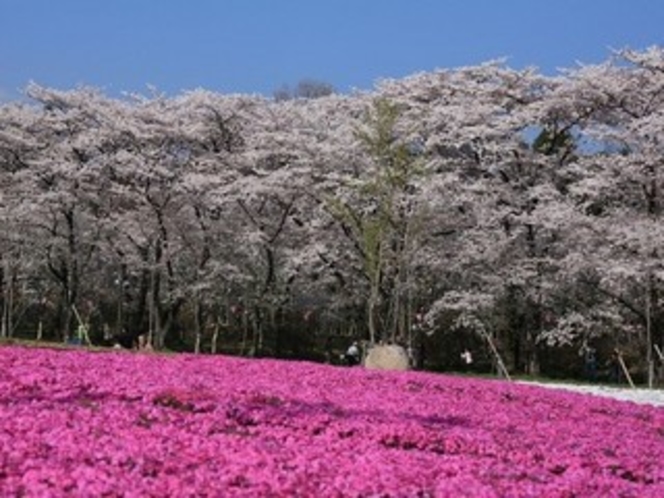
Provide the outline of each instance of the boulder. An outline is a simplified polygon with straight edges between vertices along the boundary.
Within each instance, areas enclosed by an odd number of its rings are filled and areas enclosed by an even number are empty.
[[[370,347],[365,358],[364,363],[365,368],[369,369],[388,370],[408,370],[410,364],[408,355],[406,351],[403,347],[396,345],[375,345]]]

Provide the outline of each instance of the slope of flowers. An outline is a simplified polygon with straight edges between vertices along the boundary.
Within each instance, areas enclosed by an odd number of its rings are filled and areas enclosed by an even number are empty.
[[[327,497],[358,496],[420,497],[437,496],[639,496],[664,496],[664,409],[537,387],[413,372],[378,372],[303,363],[216,357],[172,356],[0,347],[0,496],[298,496]]]

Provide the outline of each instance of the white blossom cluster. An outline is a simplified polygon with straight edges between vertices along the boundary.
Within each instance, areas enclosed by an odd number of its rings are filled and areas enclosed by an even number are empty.
[[[40,309],[63,334],[73,326],[72,308],[112,316],[124,304],[124,319],[153,328],[157,343],[180,327],[204,334],[242,309],[248,326],[259,335],[282,310],[355,324],[371,333],[371,339],[405,340],[424,315],[429,332],[451,324],[461,315],[481,321],[488,330],[510,330],[512,317],[521,315],[527,344],[573,344],[602,335],[643,348],[647,323],[654,343],[664,340],[662,293],[664,110],[664,51],[656,47],[640,52],[624,50],[602,64],[575,68],[550,78],[533,69],[512,70],[499,60],[478,66],[416,74],[405,79],[380,81],[372,92],[279,100],[247,95],[222,95],[197,89],[172,98],[159,94],[113,99],[90,87],[63,91],[31,85],[25,90],[29,100],[0,106],[0,255],[2,267],[3,336],[20,329],[24,311]]]

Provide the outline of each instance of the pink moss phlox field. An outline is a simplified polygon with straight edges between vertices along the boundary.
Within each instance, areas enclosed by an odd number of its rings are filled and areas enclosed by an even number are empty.
[[[214,357],[147,355],[121,352],[93,353],[80,350],[35,349],[0,346],[0,496],[162,496],[310,496],[314,497],[545,496],[549,497],[594,496],[664,497],[664,409],[524,385],[414,372],[379,372],[295,362]]]

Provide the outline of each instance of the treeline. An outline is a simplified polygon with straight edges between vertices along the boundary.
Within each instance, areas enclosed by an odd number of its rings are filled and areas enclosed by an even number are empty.
[[[94,344],[145,336],[153,348],[333,360],[355,339],[402,343],[422,368],[453,369],[462,367],[461,351],[472,350],[478,370],[494,368],[493,344],[511,371],[566,376],[581,375],[585,351],[596,350],[600,374],[616,348],[640,380],[660,365],[658,355],[664,342],[662,189],[664,102],[664,53],[657,47],[642,52],[622,51],[603,64],[576,68],[551,78],[532,69],[516,71],[497,63],[382,81],[369,93],[268,98],[196,91],[172,97],[157,94],[113,99],[90,87],[63,91],[32,85],[26,89],[27,100],[0,106],[0,242],[1,336],[69,340],[83,324]]]

